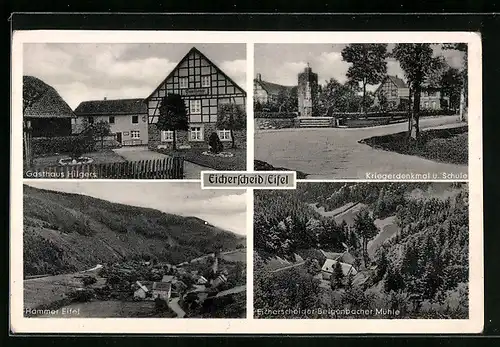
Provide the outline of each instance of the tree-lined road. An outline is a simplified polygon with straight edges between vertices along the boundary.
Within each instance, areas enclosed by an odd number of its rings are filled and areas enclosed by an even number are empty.
[[[467,174],[468,166],[436,162],[415,156],[407,155],[375,149],[358,141],[374,136],[381,136],[406,131],[409,124],[405,122],[396,124],[366,128],[332,128],[263,130],[255,133],[255,159],[264,161],[276,167],[281,167],[306,173],[308,179],[352,178],[367,179],[367,173],[411,173],[415,174],[440,173]],[[466,125],[458,121],[458,116],[441,116],[443,117],[424,118],[420,120],[420,128],[425,129],[441,127],[456,127]]]

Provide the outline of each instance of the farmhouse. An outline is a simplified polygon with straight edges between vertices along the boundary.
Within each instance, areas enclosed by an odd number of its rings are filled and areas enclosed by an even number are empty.
[[[196,48],[194,46],[164,80],[146,99],[148,118],[148,145],[150,149],[171,149],[174,134],[172,130],[159,130],[156,125],[160,115],[160,107],[162,99],[168,94],[178,94],[183,98],[188,116],[189,126],[189,131],[175,131],[178,148],[207,148],[206,142],[212,132],[217,132],[222,142],[229,145],[231,141],[230,129],[217,129],[216,125],[219,107],[220,105],[232,103],[238,105],[245,109],[246,97],[246,92],[229,77],[215,64]],[[241,131],[234,131],[236,145],[245,145],[245,130]]]
[[[386,76],[375,92],[375,96],[374,105],[380,105],[383,99],[385,98],[388,107],[393,108],[407,108],[409,103],[409,88],[406,82],[396,75],[397,76]],[[449,101],[449,97],[442,95],[440,88],[436,87],[425,86],[422,88],[420,104],[421,109],[428,109],[439,110],[445,107],[448,107]]]
[[[336,265],[338,261],[336,260],[330,259],[326,259],[323,265],[321,270],[323,278],[323,279],[329,280],[334,271]],[[344,276],[352,275],[356,275],[357,274],[357,270],[350,264],[340,262],[340,263]]]
[[[163,282],[154,282],[153,284],[152,291],[152,295],[153,299],[159,298],[167,301],[170,299],[171,295],[171,283]]]
[[[112,136],[119,144],[124,146],[137,145],[147,145],[148,139],[147,106],[143,103],[143,99],[127,99],[107,100],[106,98],[103,100],[83,101],[74,111],[78,117],[77,125],[78,129],[82,129],[87,124],[94,124],[100,121],[104,121],[109,123]]]
[[[70,135],[72,131],[72,124],[75,120],[76,116],[72,109],[63,99],[55,89],[38,78],[31,76],[23,76],[23,118],[25,127],[31,129],[31,137],[43,137],[66,136]]]
[[[273,102],[277,100],[280,93],[288,94],[292,92],[295,87],[291,86],[285,86],[278,84],[262,80],[262,77],[260,73],[257,73],[256,77],[253,82],[254,96],[254,100],[262,104],[269,102]]]

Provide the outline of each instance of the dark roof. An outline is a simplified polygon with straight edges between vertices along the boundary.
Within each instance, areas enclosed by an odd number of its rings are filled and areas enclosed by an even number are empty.
[[[142,101],[147,102],[161,87],[173,74],[179,67],[183,62],[187,60],[191,53],[195,53],[199,54],[203,58],[210,64],[216,68],[217,72],[221,74],[226,78],[238,89],[246,96],[246,91],[242,88],[228,76],[215,64],[211,60],[195,47],[192,47],[190,50],[179,62],[171,71],[167,76],[149,96]]]
[[[75,111],[76,115],[119,115],[142,114],[147,114],[147,106],[143,103],[143,99],[118,99],[116,100],[103,100],[85,101],[79,104]]]
[[[38,118],[75,118],[76,116],[72,109],[64,100],[54,88],[36,77],[30,76],[23,76],[23,109],[25,103],[32,99],[31,105],[24,110],[23,117]]]
[[[399,88],[408,88],[407,84],[400,78],[396,76],[394,76],[388,75],[387,78],[388,78]]]
[[[262,88],[269,94],[273,94],[277,95],[280,91],[289,92],[294,88],[297,88],[293,86],[285,86],[270,82],[262,80],[256,79],[254,79],[255,82],[261,85]]]

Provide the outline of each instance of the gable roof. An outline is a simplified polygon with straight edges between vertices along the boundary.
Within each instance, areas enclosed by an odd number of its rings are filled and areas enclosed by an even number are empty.
[[[71,108],[53,87],[47,84],[41,80],[33,76],[23,76],[23,101],[28,95],[32,93],[36,95],[35,100],[32,105],[28,107],[24,110],[23,117],[38,118],[76,118],[75,114]]]
[[[269,94],[278,95],[281,91],[286,92],[291,92],[295,86],[286,86],[262,80],[256,79],[253,80],[257,83]]]
[[[330,273],[333,273],[336,265],[337,261],[332,259],[326,259],[324,264],[322,268],[322,271]],[[352,265],[345,263],[340,262],[341,267],[344,275],[346,276],[350,274],[356,275],[357,271]]]
[[[389,75],[386,77],[398,87],[396,88],[408,88],[408,85],[400,78],[396,76],[393,76]]]
[[[142,114],[147,114],[147,105],[143,104],[143,99],[116,99],[114,100],[94,100],[81,102],[75,110],[75,113],[80,116],[83,115],[119,115]]]
[[[226,74],[214,63],[205,55],[195,47],[192,47],[189,51],[179,62],[171,71],[167,76],[150,95],[142,101],[146,102],[159,90],[181,65],[183,63],[189,58],[190,54],[194,53],[198,54],[217,70],[217,72],[223,75],[227,79],[238,89],[246,96],[246,91],[242,88],[233,80]]]

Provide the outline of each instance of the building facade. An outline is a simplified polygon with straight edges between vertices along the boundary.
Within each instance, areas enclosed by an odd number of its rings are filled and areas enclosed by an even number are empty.
[[[174,130],[159,130],[156,125],[159,119],[161,101],[168,94],[178,94],[183,98],[188,116],[189,126],[189,131],[175,131],[177,148],[181,149],[192,148],[207,148],[209,136],[213,132],[217,132],[223,144],[228,147],[232,141],[229,129],[217,129],[216,125],[219,107],[223,104],[233,103],[239,105],[245,112],[246,98],[246,92],[231,79],[224,72],[197,49],[193,47],[165,79],[145,101],[147,107],[148,123],[148,145],[150,149],[172,149]],[[233,132],[237,146],[242,147],[246,145],[246,130]]]
[[[380,105],[383,98],[387,101],[387,107],[392,109],[401,108],[405,109],[408,107],[410,94],[409,88],[405,81],[397,76],[386,76],[385,78],[375,92],[375,96],[374,105]],[[420,108],[423,110],[441,110],[449,107],[449,97],[443,95],[439,87],[430,87],[424,86],[421,91]]]
[[[374,105],[380,105],[384,102],[382,101],[385,97],[388,109],[389,108],[395,109],[399,107],[407,107],[409,100],[409,89],[406,83],[402,79],[397,76],[386,76],[380,85],[375,92],[375,96]]]
[[[298,107],[299,117],[313,117],[316,113],[316,107],[318,99],[318,77],[317,73],[314,73],[308,64],[304,71],[298,74],[298,88],[297,92],[298,96]]]
[[[108,122],[110,126],[111,134],[118,143],[124,146],[145,145],[148,143],[148,131],[147,108],[142,99],[127,99],[109,100],[105,99],[103,100],[83,101],[75,110],[77,117],[77,122],[75,132],[81,131],[88,124],[90,125],[102,121]]]

